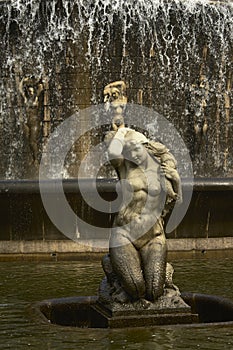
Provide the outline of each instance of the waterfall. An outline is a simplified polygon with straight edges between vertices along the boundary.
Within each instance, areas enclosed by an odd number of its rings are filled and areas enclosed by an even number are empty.
[[[127,82],[129,101],[153,108],[175,126],[184,140],[191,154],[195,176],[223,177],[233,175],[233,133],[232,107],[233,6],[231,1],[187,0],[49,0],[2,0],[0,4],[0,38],[1,42],[0,121],[1,156],[0,177],[6,179],[37,178],[38,174],[33,162],[37,150],[33,150],[33,144],[27,134],[30,130],[25,130],[28,116],[34,113],[33,125],[39,130],[35,137],[39,155],[52,131],[65,119],[91,105],[101,103],[103,86],[112,81],[121,79]],[[75,176],[78,164],[91,143],[91,137],[87,137],[86,144],[76,145],[69,158],[70,163],[67,168],[68,176]],[[33,86],[34,96],[30,101],[30,86]],[[86,123],[80,118],[80,128]],[[35,115],[40,121],[36,124]]]

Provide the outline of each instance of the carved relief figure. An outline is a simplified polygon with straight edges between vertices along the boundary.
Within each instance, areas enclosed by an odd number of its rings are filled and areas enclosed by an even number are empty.
[[[118,125],[118,128],[121,124],[122,123],[119,124],[120,120],[122,121],[124,111],[127,103],[126,88],[126,84],[122,81],[116,81],[105,86],[104,91],[104,102],[106,111],[110,112],[115,120],[114,124]],[[119,123],[117,120],[117,116],[119,116]]]
[[[44,89],[43,83],[41,79],[38,80],[34,77],[24,77],[21,81],[19,85],[19,90],[23,98],[24,103],[26,112],[26,122],[24,126],[25,133],[28,140],[31,152],[33,158],[33,162],[37,167],[39,160],[39,143],[41,132],[41,123],[42,119],[40,113],[41,106],[40,97]]]

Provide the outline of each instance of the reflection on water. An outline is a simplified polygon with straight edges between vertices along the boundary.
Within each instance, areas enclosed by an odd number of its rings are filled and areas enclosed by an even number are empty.
[[[46,324],[39,324],[32,318],[29,307],[30,303],[44,299],[79,295],[96,295],[99,283],[103,275],[102,269],[99,261],[87,262],[26,263],[18,262],[0,264],[0,350],[10,349],[19,350],[23,349],[48,350],[60,350],[93,349],[97,350],[104,349],[130,349],[134,350],[145,349],[167,350],[172,349],[205,349],[218,350],[233,348],[233,329],[229,327],[207,328],[194,329],[169,327],[159,328],[111,330],[103,329],[77,329]],[[178,260],[172,262],[175,268],[175,282],[182,291],[187,291],[220,295],[233,298],[232,281],[233,259],[196,259]]]

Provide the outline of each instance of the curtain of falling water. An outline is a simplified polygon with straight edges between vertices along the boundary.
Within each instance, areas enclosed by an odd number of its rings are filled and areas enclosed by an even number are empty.
[[[178,130],[184,139],[192,157],[195,176],[233,176],[233,165],[232,108],[233,7],[230,1],[184,0],[165,1],[161,0],[49,0],[8,0],[0,1],[1,77],[0,84],[0,134],[1,150],[0,178],[37,178],[37,170],[33,163],[33,154],[25,127],[29,116],[34,110],[40,121],[40,133],[36,139],[40,155],[42,146],[54,128],[73,113],[91,105],[102,102],[102,90],[105,84],[114,80],[123,79],[127,82],[129,101],[153,108],[169,120]],[[72,149],[68,158],[67,171],[68,176],[76,176],[81,157],[87,152],[95,135],[88,135]],[[20,82],[29,77],[33,77],[35,91],[42,83],[42,89],[35,109],[29,108],[20,89]],[[80,129],[87,122],[80,117]]]

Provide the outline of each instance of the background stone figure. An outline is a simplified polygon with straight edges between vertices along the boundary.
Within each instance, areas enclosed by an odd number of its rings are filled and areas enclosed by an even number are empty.
[[[114,131],[118,130],[114,126],[115,123],[118,128],[122,123],[119,124],[120,120],[122,121],[124,111],[127,103],[126,88],[126,84],[122,81],[117,81],[109,84],[104,88],[104,99],[105,107],[106,111],[112,113],[114,118],[113,129]],[[117,116],[119,116],[119,121],[117,121]]]
[[[42,119],[40,115],[40,108],[41,106],[40,97],[44,89],[42,79],[37,79],[34,77],[24,77],[21,81],[19,86],[19,90],[23,98],[26,114],[26,122],[24,125],[24,130],[29,143],[34,165],[38,166],[39,162],[39,144],[41,132],[41,125]]]
[[[165,285],[173,286],[170,273],[169,283],[165,273],[172,270],[167,264],[167,249],[164,231],[164,218],[176,200],[182,201],[180,179],[176,167],[175,158],[170,154],[165,146],[158,142],[150,141],[141,133],[125,126],[122,107],[116,112],[118,105],[117,97],[109,101],[112,91],[119,82],[109,84],[103,91],[108,91],[108,97],[104,100],[109,104],[107,110],[111,110],[112,130],[106,136],[105,140],[108,148],[109,159],[116,171],[120,180],[124,180],[122,184],[123,201],[118,213],[115,218],[109,244],[110,245],[109,254],[103,258],[103,266],[108,280],[110,299],[118,303],[137,302],[145,307],[154,302],[164,293]],[[120,96],[119,105],[123,101]]]

